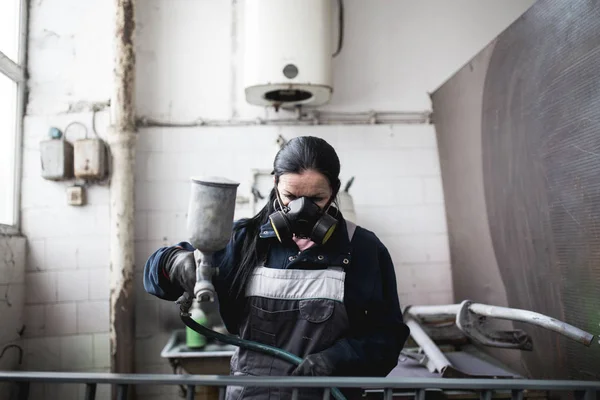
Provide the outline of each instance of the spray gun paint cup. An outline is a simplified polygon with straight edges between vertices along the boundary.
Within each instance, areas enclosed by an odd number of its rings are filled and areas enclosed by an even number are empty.
[[[208,178],[192,178],[190,200],[188,209],[187,224],[188,237],[193,247],[200,252],[201,257],[197,267],[196,276],[197,280],[194,290],[194,297],[200,302],[215,301],[215,291],[212,280],[215,268],[212,262],[212,256],[215,252],[224,249],[231,238],[238,183],[219,177],[210,177]]]

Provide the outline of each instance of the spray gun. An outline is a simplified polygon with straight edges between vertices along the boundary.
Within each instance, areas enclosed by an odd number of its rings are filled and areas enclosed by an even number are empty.
[[[222,178],[213,178],[191,178],[191,192],[188,209],[187,222],[187,231],[190,243],[196,250],[194,255],[197,264],[196,271],[196,280],[193,299],[187,292],[179,302],[181,311],[189,316],[189,310],[194,300],[196,300],[209,321],[214,321],[210,314],[218,312],[218,307],[215,306],[216,294],[212,281],[213,275],[217,272],[212,260],[214,252],[224,249],[231,238],[238,183]]]
[[[206,316],[207,321],[215,321],[218,313],[216,292],[212,282],[213,275],[218,272],[213,264],[213,254],[227,246],[232,234],[235,205],[238,183],[222,178],[192,178],[191,189],[187,220],[187,229],[190,243],[195,248],[196,270],[196,281],[193,297],[186,292],[177,302],[180,307],[180,317],[186,326],[204,336],[228,344],[277,357],[294,365],[298,365],[302,362],[302,358],[278,348],[216,332],[208,327],[200,324],[192,319],[189,311],[195,299]],[[334,387],[331,392],[334,398],[338,400],[345,400],[343,394]]]

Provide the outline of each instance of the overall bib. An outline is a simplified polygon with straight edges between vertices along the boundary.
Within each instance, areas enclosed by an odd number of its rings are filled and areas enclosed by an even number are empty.
[[[246,289],[246,315],[240,325],[239,333],[241,338],[259,342],[280,348],[303,358],[310,354],[317,353],[330,347],[346,333],[349,327],[348,318],[344,304],[344,287],[345,273],[341,267],[335,266],[320,270],[276,269],[260,266],[255,269]],[[239,348],[231,359],[231,373],[236,376],[246,375],[259,376],[288,376],[296,366],[269,355]],[[292,397],[292,388],[262,387],[232,387],[227,388],[226,400],[286,400]],[[323,389],[304,388],[298,391],[298,400],[323,399]],[[355,226],[348,223],[348,233],[351,240]]]

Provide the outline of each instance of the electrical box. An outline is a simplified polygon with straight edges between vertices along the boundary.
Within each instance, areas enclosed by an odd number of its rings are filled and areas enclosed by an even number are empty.
[[[72,186],[67,188],[67,201],[69,205],[80,206],[85,205],[85,192],[83,186]]]
[[[84,139],[75,141],[74,146],[74,171],[75,177],[82,179],[95,180],[101,180],[105,178],[107,171],[107,154],[106,147],[103,141],[97,138],[89,139]]]
[[[51,128],[50,133],[51,139],[40,142],[41,174],[44,179],[57,181],[67,180],[73,178],[73,146],[62,137],[62,133],[56,128]]]

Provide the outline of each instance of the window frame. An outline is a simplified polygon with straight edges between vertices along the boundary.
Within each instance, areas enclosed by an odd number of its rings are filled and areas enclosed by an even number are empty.
[[[18,44],[18,59],[16,63],[0,51],[0,74],[4,75],[16,83],[17,87],[16,110],[16,114],[14,150],[15,154],[13,172],[13,219],[12,224],[6,224],[0,223],[0,235],[16,235],[20,234],[21,223],[20,219],[21,215],[21,195],[22,161],[23,151],[22,146],[25,109],[27,96],[27,74],[26,70],[27,56],[28,10],[29,6],[29,0],[19,0],[19,21]]]

